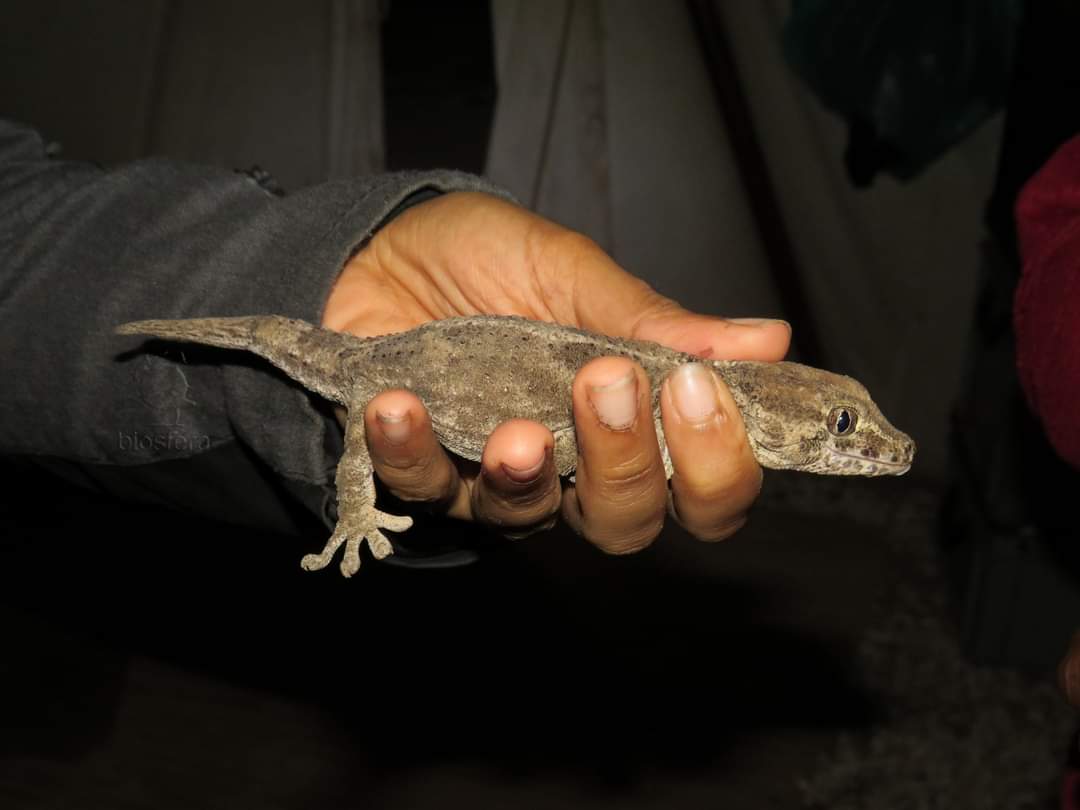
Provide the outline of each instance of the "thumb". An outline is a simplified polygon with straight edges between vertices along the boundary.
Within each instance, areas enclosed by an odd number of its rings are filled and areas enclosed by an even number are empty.
[[[571,291],[569,295],[559,296],[553,309],[558,320],[610,335],[657,342],[677,350],[711,358],[777,361],[785,356],[790,345],[791,327],[785,321],[768,319],[725,319],[692,312],[659,293],[643,280],[627,272],[593,242],[574,233],[570,250],[556,252],[558,260],[549,265],[537,267],[538,275],[543,276],[557,268],[570,273],[553,273],[565,283],[549,286]]]
[[[771,362],[783,359],[789,349],[791,337],[791,326],[783,320],[760,318],[743,318],[727,319],[697,314],[676,306],[658,315],[643,317],[635,327],[633,336],[638,339],[654,341],[673,348],[707,358],[722,359],[756,360]]]

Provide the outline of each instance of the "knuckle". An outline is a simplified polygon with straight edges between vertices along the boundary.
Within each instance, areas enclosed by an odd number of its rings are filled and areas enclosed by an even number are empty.
[[[760,493],[764,479],[763,470],[754,462],[731,466],[719,471],[704,470],[700,471],[690,470],[683,472],[677,470],[673,478],[673,487],[685,495],[703,504],[742,504],[752,502]]]
[[[604,467],[594,476],[595,488],[605,499],[617,502],[623,501],[630,502],[636,501],[649,491],[656,488],[659,481],[660,465],[653,463],[654,459],[643,453],[638,453],[628,458]]]
[[[573,255],[587,255],[602,251],[597,242],[585,234],[569,228],[564,228],[559,230],[553,242],[560,250]]]
[[[407,465],[387,464],[379,471],[379,477],[395,497],[407,502],[436,502],[446,497],[452,490],[456,482],[456,473],[451,465],[441,463],[439,458],[429,455],[408,459]]]
[[[563,264],[563,257],[579,255],[578,251],[587,250],[588,238],[573,230],[539,217],[529,219],[529,226],[525,234],[524,245],[528,262],[535,267],[557,267]]]
[[[741,515],[733,519],[730,519],[714,525],[709,525],[702,527],[685,527],[696,539],[708,542],[720,542],[728,539],[734,535],[746,525],[748,519],[746,515]]]
[[[631,528],[615,531],[609,526],[597,527],[586,521],[584,527],[584,536],[591,543],[606,553],[614,555],[624,555],[636,553],[643,550],[652,544],[660,534],[664,525],[664,517],[662,513],[657,517],[651,518]]]
[[[514,493],[500,492],[484,486],[473,488],[473,504],[474,512],[480,520],[498,527],[525,527],[551,520],[558,512],[560,504],[560,494],[557,488],[546,481],[543,485]]]
[[[744,487],[730,487],[699,491],[692,490],[673,481],[671,507],[670,512],[683,528],[697,539],[710,542],[725,540],[739,531],[748,522],[748,511],[758,490],[757,485],[750,492]]]
[[[421,475],[429,471],[433,461],[430,456],[410,454],[377,455],[372,452],[371,457],[373,463],[378,470],[384,471],[389,475],[398,475],[403,477],[411,475]]]
[[[501,506],[511,511],[525,514],[530,513],[541,513],[548,514],[557,506],[557,502],[554,498],[555,493],[553,487],[545,485],[519,493],[505,493],[498,495],[497,500]]]

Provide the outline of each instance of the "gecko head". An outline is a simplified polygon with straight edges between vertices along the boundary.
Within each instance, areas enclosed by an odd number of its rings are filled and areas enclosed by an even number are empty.
[[[915,444],[911,438],[891,425],[874,402],[865,387],[852,378],[792,363],[754,363],[743,381],[740,406],[753,417],[747,420],[747,430],[756,455],[763,466],[836,475],[899,475],[909,471],[915,452]]]

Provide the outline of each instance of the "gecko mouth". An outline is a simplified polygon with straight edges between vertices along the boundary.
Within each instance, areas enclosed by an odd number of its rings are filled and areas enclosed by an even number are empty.
[[[863,470],[867,472],[894,475],[902,475],[909,471],[911,463],[884,461],[860,455],[833,450],[829,450],[830,456],[840,464],[841,460],[858,462],[854,465],[849,463],[845,466],[854,467],[853,471]]]

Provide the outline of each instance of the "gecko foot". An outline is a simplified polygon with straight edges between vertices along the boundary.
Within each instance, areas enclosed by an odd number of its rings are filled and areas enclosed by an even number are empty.
[[[373,556],[377,559],[382,559],[393,553],[393,546],[379,529],[386,529],[397,532],[405,531],[414,523],[411,517],[393,515],[369,508],[357,516],[341,515],[334,532],[320,553],[305,555],[301,561],[301,567],[308,571],[320,570],[328,565],[339,548],[344,544],[345,550],[340,569],[344,577],[351,577],[360,569],[360,548],[362,541],[366,539]]]

